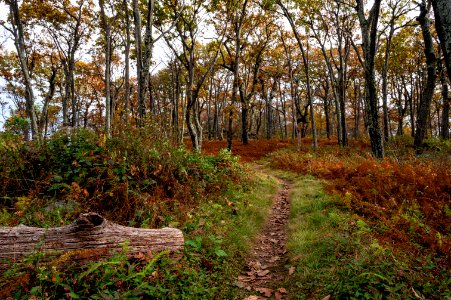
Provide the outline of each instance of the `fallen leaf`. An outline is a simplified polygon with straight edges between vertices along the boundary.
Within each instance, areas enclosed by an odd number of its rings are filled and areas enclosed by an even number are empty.
[[[269,241],[271,241],[273,243],[277,243],[277,240],[275,239],[269,239]]]
[[[274,297],[275,295],[275,299],[278,300],[282,300],[283,298],[282,294],[281,293],[276,291]]]
[[[267,298],[271,297],[271,296],[273,292],[273,290],[268,288],[256,288],[255,290],[265,295],[265,297],[269,297]]]
[[[292,265],[289,269],[289,275],[291,275],[295,272],[296,268],[293,266]]]
[[[280,258],[279,256],[274,256],[272,257],[271,258],[269,261],[272,262],[272,263],[277,261],[281,259]]]
[[[252,261],[248,263],[248,265],[250,268],[251,269],[256,270],[260,270],[261,268],[261,263],[257,261]]]
[[[418,294],[412,286],[412,290],[415,296],[419,299],[425,299],[419,295]]]
[[[263,270],[258,272],[257,271],[257,275],[260,277],[266,276],[266,275],[270,273],[270,271],[268,270]]]
[[[284,288],[279,288],[277,291],[282,294],[288,294],[287,290]]]
[[[331,295],[328,295],[323,298],[321,299],[324,300],[329,300],[331,297]]]
[[[244,282],[252,280],[248,277],[246,276],[245,276],[238,276],[238,281]]]
[[[294,262],[300,260],[302,257],[302,255],[298,255],[290,259],[291,262]]]
[[[244,300],[261,300],[262,298],[258,296],[254,295],[252,295],[243,299]]]

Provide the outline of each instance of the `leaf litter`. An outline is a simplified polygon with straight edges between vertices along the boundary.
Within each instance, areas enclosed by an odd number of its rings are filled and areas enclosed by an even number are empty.
[[[242,275],[238,276],[236,285],[241,288],[259,293],[259,295],[251,295],[243,300],[265,299],[270,298],[283,300],[290,299],[288,293],[285,289],[278,286],[288,276],[294,273],[294,268],[287,269],[285,265],[288,261],[286,245],[287,241],[287,235],[286,230],[290,208],[289,197],[288,197],[291,186],[289,182],[279,179],[280,187],[274,199],[270,214],[262,230],[258,236],[254,244],[250,255],[246,260],[246,265],[243,271]]]

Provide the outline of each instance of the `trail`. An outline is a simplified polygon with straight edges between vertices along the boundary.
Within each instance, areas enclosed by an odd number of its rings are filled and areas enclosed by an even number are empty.
[[[290,208],[289,195],[291,184],[287,181],[276,178],[280,185],[278,190],[273,199],[273,204],[267,220],[255,242],[249,256],[246,260],[246,265],[242,275],[238,276],[237,285],[258,295],[249,296],[244,300],[249,300],[266,299],[270,298],[275,299],[290,299],[287,291],[279,286],[284,279],[294,271],[284,267],[288,260],[286,247],[287,239],[287,226]],[[262,169],[258,165],[256,169]]]

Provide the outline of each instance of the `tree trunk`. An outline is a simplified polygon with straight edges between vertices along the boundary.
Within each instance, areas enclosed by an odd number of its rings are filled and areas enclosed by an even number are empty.
[[[332,91],[334,99],[335,110],[336,114],[337,132],[337,137],[338,143],[340,146],[344,146],[344,145],[342,141],[342,136],[341,113],[338,92],[338,84],[336,81],[332,66],[330,61],[327,55],[326,49],[324,44],[320,39],[314,30],[315,36],[321,47],[321,51],[323,55],[328,72],[329,79],[332,86]]]
[[[53,259],[64,255],[68,261],[74,261],[83,262],[87,260],[110,256],[113,251],[121,251],[123,244],[127,243],[130,255],[140,253],[157,252],[168,250],[172,253],[183,251],[184,241],[183,233],[178,229],[174,228],[152,229],[144,229],[122,226],[108,221],[96,213],[87,213],[82,215],[73,223],[64,227],[42,228],[30,227],[21,225],[14,227],[0,227],[0,269],[6,268],[9,262],[16,262],[27,256],[38,252],[46,254],[45,260]]]
[[[428,120],[430,113],[430,108],[435,87],[436,77],[436,58],[432,36],[430,30],[430,22],[427,16],[428,12],[425,1],[420,6],[421,13],[417,19],[421,26],[425,47],[424,52],[425,52],[427,67],[427,80],[425,89],[420,100],[415,137],[414,138],[414,144],[417,153],[421,153],[423,145],[423,141],[427,136]]]
[[[55,65],[52,65],[51,72],[51,74],[48,82],[49,86],[49,91],[46,96],[44,100],[44,104],[42,110],[41,117],[38,123],[39,129],[39,136],[44,138],[45,139],[47,135],[48,115],[48,109],[50,101],[53,99],[55,91],[55,82],[58,69]]]
[[[448,93],[449,87],[448,89],[448,84],[445,77],[443,72],[442,74],[441,72],[442,90],[442,95],[443,103],[441,131],[441,138],[445,140],[450,138],[449,128],[450,106],[450,99]]]
[[[281,1],[276,2],[281,8],[290,25],[300,49],[303,61],[303,67],[306,78],[307,98],[308,102],[310,106],[310,116],[312,128],[312,145],[314,149],[318,149],[317,137],[316,124],[315,119],[313,102],[311,93],[310,80],[309,70],[308,59],[306,52],[304,49],[301,38],[297,30],[293,19],[287,8],[283,5]]]
[[[329,141],[331,137],[330,112],[330,108],[329,93],[329,82],[328,78],[323,79],[325,80],[323,86],[324,90],[324,94],[323,103],[325,116],[326,128],[326,136]]]
[[[356,0],[356,8],[362,33],[363,47],[363,51],[365,59],[365,73],[367,96],[366,94],[368,109],[369,134],[371,142],[372,152],[375,157],[380,158],[384,158],[384,148],[380,128],[378,112],[378,101],[375,77],[375,65],[374,61],[376,53],[377,33],[377,26],[380,10],[381,0],[376,0],[371,8],[368,19],[365,16],[363,0]]]
[[[37,118],[36,116],[34,104],[34,94],[31,80],[30,71],[28,67],[28,63],[26,53],[24,38],[23,26],[20,17],[19,9],[17,0],[12,1],[8,2],[10,9],[10,15],[12,28],[12,32],[14,36],[14,42],[19,60],[24,81],[25,86],[26,106],[27,116],[30,118],[31,126],[32,139],[40,140],[38,132]]]
[[[248,126],[249,120],[248,122],[249,116],[248,118],[249,113],[249,109],[247,103],[245,102],[243,103],[242,104],[242,143],[246,146],[249,142]]]
[[[138,91],[138,105],[139,125],[143,126],[143,120],[145,113],[145,90],[146,82],[145,77],[143,74],[143,63],[142,58],[143,60],[142,49],[142,38],[141,31],[142,27],[141,22],[141,17],[139,9],[138,0],[133,0],[133,11],[135,31],[134,33],[135,37],[136,60]]]
[[[441,59],[438,59],[437,64],[437,70],[440,75],[440,79],[442,87],[441,96],[442,94],[442,111],[440,129],[440,139],[446,140],[450,138],[449,129],[449,120],[450,104],[449,91],[448,82],[445,70]]]
[[[76,98],[75,93],[75,81],[74,77],[75,67],[75,52],[71,52],[70,59],[68,64],[69,68],[69,75],[70,93],[70,97],[72,109],[72,117],[71,124],[72,128],[77,126],[78,116],[78,111]]]
[[[104,0],[99,0],[99,4],[101,17],[101,21],[104,33],[105,41],[105,73],[104,77],[105,87],[105,111],[106,109],[105,118],[105,131],[107,138],[111,137],[111,124],[112,120],[111,105],[111,90],[110,86],[111,82],[110,78],[111,72],[110,73],[111,65],[111,27],[108,21],[105,13],[104,4]]]
[[[393,35],[395,30],[394,25],[395,27],[394,19],[391,19],[390,24],[390,29],[389,34],[387,38],[386,45],[384,61],[382,72],[382,82],[383,104],[383,120],[384,140],[388,142],[389,134],[389,127],[388,104],[388,66],[391,49],[391,44]]]
[[[123,0],[123,7],[125,15],[125,28],[126,32],[125,55],[125,79],[124,77],[125,84],[124,88],[125,90],[125,94],[124,98],[125,104],[124,112],[125,116],[125,126],[128,127],[129,125],[129,113],[130,91],[130,79],[129,81],[130,73],[130,48],[131,44],[130,27],[130,21],[128,7],[127,0]]]
[[[434,9],[435,25],[438,35],[443,53],[445,58],[445,62],[448,74],[448,77],[451,81],[451,2],[448,0],[432,0],[432,4]]]

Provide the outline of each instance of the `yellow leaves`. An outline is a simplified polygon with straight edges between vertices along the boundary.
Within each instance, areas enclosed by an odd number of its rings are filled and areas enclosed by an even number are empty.
[[[21,196],[23,197],[18,197],[16,200],[16,205],[15,203],[16,208],[18,211],[22,211],[28,207],[32,201],[32,199],[28,196]]]
[[[22,17],[25,22],[30,21],[40,21],[45,20],[51,23],[62,23],[68,21],[68,16],[61,10],[57,9],[55,5],[51,1],[43,0],[25,0],[21,6],[20,10],[21,10]]]
[[[349,191],[347,191],[344,196],[343,198],[343,202],[346,207],[350,209],[351,208],[352,200],[353,196],[352,195]]]

